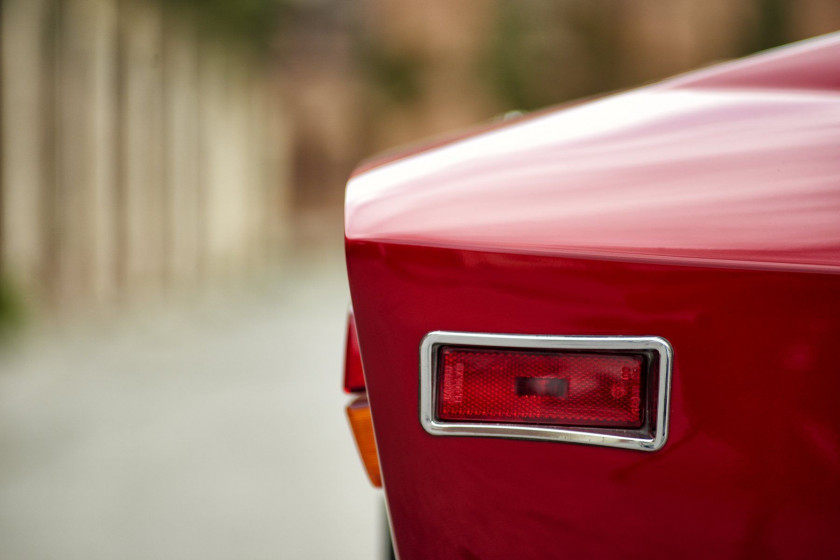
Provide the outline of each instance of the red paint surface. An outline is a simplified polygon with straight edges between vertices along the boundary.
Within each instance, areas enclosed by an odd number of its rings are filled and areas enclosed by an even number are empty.
[[[797,90],[784,57],[776,53],[752,85],[731,78],[702,86],[657,86],[532,120],[420,154],[359,175],[349,185],[346,229],[349,278],[389,508],[401,558],[634,558],[835,557],[840,555],[840,360],[840,98],[808,80]],[[418,352],[422,336],[433,330],[562,335],[659,335],[669,340],[675,351],[669,441],[661,451],[650,453],[561,443],[428,435],[418,420]],[[837,39],[809,46],[819,60],[837,61]]]
[[[389,508],[402,558],[549,558],[572,557],[723,558],[749,554],[759,557],[814,557],[840,554],[836,529],[840,524],[840,367],[837,360],[837,335],[840,331],[840,276],[757,270],[732,270],[511,255],[352,242],[349,247],[351,284],[361,343],[365,350],[365,366]],[[418,348],[423,335],[435,329],[533,334],[584,334],[661,335],[675,347],[670,439],[662,451],[650,453],[558,443],[430,436],[418,421]]]
[[[837,268],[840,264],[840,178],[840,96],[837,91],[732,87],[688,87],[689,76],[662,85],[641,89],[518,123],[376,168],[353,178],[347,187],[347,238],[435,246],[567,255],[582,254],[672,262],[676,258],[701,261],[728,261]],[[827,76],[840,75],[840,35],[810,48],[821,61],[831,55],[836,64],[822,67]],[[717,75],[709,70],[699,75]]]

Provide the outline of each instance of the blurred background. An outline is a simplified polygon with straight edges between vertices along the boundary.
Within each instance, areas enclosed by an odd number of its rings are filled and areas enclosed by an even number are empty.
[[[840,4],[834,0],[356,0],[0,0],[0,559],[197,558],[376,558],[384,555],[382,496],[369,487],[346,425],[341,381],[347,292],[343,266],[341,208],[344,184],[354,165],[378,151],[486,121],[513,110],[524,111],[655,81],[666,76],[840,28]]]

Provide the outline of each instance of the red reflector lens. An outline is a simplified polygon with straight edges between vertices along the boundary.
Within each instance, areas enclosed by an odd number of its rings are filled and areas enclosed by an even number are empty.
[[[644,375],[646,360],[645,355],[565,351],[527,351],[508,349],[489,349],[442,347],[438,364],[438,418],[442,420],[611,427],[618,428],[640,428],[644,421]]]
[[[348,321],[346,339],[344,373],[344,390],[348,393],[364,392],[366,388],[361,357],[360,352],[354,315],[351,311],[348,315]]]

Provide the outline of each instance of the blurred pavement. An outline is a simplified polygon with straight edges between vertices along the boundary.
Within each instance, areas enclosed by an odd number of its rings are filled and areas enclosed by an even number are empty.
[[[234,297],[148,310],[119,320],[57,329],[24,339],[0,358],[0,559],[85,559],[368,559],[381,557],[382,497],[366,479],[343,414],[349,398],[341,390],[345,316],[348,299],[341,246],[337,244],[302,250],[279,271],[278,280]]]

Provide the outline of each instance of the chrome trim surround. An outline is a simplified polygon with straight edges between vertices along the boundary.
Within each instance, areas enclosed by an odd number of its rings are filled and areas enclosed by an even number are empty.
[[[420,347],[420,422],[427,433],[438,436],[476,436],[557,441],[649,451],[657,451],[663,447],[667,439],[673,349],[668,341],[659,336],[557,336],[471,333],[443,331],[432,331],[425,336]],[[587,351],[631,351],[651,354],[650,367],[654,383],[649,385],[648,412],[646,426],[639,430],[629,430],[587,427],[576,428],[566,427],[562,429],[549,426],[499,423],[476,423],[441,421],[436,418],[437,403],[434,392],[438,355],[437,349],[442,345]]]

